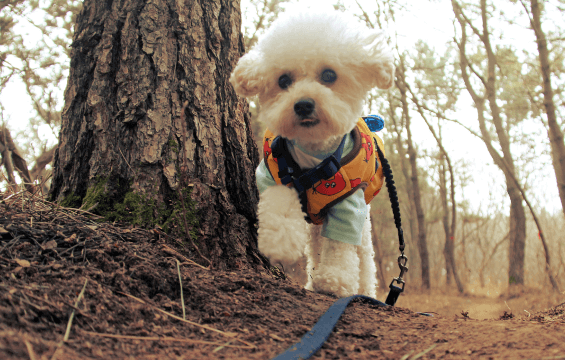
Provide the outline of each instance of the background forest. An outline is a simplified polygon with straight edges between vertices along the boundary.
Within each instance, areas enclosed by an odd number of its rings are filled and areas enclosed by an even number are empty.
[[[410,267],[407,279],[411,286],[434,288],[448,286],[472,292],[501,291],[510,283],[564,291],[565,259],[564,231],[565,193],[565,146],[563,140],[563,115],[565,111],[564,43],[565,39],[565,0],[446,1],[370,0],[342,0],[332,5],[337,9],[353,13],[368,27],[386,29],[397,58],[396,85],[390,92],[374,91],[366,105],[366,112],[381,114],[385,119],[384,140],[399,192]],[[51,166],[59,134],[75,19],[81,8],[82,1],[42,0],[1,0],[0,5],[0,105],[2,173],[0,185],[5,192],[19,191],[23,186],[46,195],[49,190]],[[397,274],[396,259],[398,255],[396,232],[386,193],[373,200],[374,240],[381,284]],[[276,17],[290,5],[331,7],[330,2],[264,0],[242,1],[243,31],[247,50]],[[261,124],[252,122],[258,143],[262,133]],[[256,114],[258,108],[251,102],[251,113]]]

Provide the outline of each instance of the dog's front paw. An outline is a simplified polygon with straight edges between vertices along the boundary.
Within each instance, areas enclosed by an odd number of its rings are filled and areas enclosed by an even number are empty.
[[[304,219],[299,198],[295,190],[282,186],[274,186],[264,191],[261,195],[258,211],[259,224],[258,237],[258,242],[259,250],[274,263],[280,262],[285,263],[293,263],[303,256],[306,244],[309,238],[308,226]]]
[[[332,294],[340,298],[357,294],[359,289],[358,278],[350,272],[344,272],[343,268],[339,266],[325,266],[323,265],[315,271],[314,279],[312,285],[314,291],[319,293]]]
[[[258,246],[260,251],[269,258],[271,262],[275,264],[279,262],[286,264],[294,263],[304,255],[305,244],[307,240],[306,234],[297,232],[293,227],[289,226],[272,227],[266,226],[260,226],[258,233]]]

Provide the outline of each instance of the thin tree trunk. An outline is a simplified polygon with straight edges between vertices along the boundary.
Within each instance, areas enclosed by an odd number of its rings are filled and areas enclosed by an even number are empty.
[[[502,170],[505,174],[508,194],[511,202],[510,223],[509,277],[511,283],[524,285],[525,240],[526,242],[526,221],[525,212],[521,197],[518,189],[514,183],[509,177],[516,177],[515,173],[514,163],[510,148],[510,141],[501,116],[501,112],[496,100],[496,79],[495,75],[496,59],[490,41],[490,34],[488,28],[488,24],[486,0],[481,0],[481,13],[483,28],[483,33],[482,40],[485,46],[487,53],[488,63],[487,61],[488,76],[486,84],[486,93],[492,117],[503,156],[502,162],[506,165],[506,171]]]
[[[57,201],[74,201],[76,206],[84,206],[94,195],[99,196],[93,209],[102,212],[123,201],[126,194],[133,192],[144,198],[150,198],[165,206],[174,206],[183,195],[179,188],[184,183],[192,189],[190,196],[195,201],[199,225],[195,230],[197,247],[218,268],[237,267],[256,260],[255,208],[258,198],[253,172],[258,163],[258,151],[251,132],[247,103],[236,96],[228,81],[230,73],[243,51],[240,5],[238,1],[218,0],[119,0],[109,1],[85,0],[83,9],[78,17],[71,53],[71,70],[66,91],[59,144],[54,161],[54,173],[50,196]]]
[[[453,10],[461,28],[461,43],[457,44],[460,51],[460,64],[462,76],[466,87],[474,102],[477,109],[478,119],[482,138],[494,162],[501,170],[505,176],[507,191],[510,201],[510,216],[509,279],[509,284],[524,284],[525,245],[526,235],[526,217],[519,190],[513,182],[512,177],[516,177],[513,159],[510,149],[510,141],[500,114],[500,109],[496,102],[496,83],[495,70],[497,65],[495,55],[491,47],[486,5],[486,0],[480,0],[482,24],[482,32],[474,26],[465,16],[461,7],[456,0],[452,0]],[[471,67],[466,56],[466,26],[471,26],[473,31],[480,39],[487,54],[487,75],[486,79],[475,73],[479,78],[484,86],[486,98],[481,97],[474,91],[467,70]],[[485,105],[487,99],[492,117],[492,122],[495,128],[502,155],[494,148],[484,115],[486,110]]]
[[[542,86],[544,98],[544,106],[546,110],[547,120],[549,129],[548,133],[551,144],[552,156],[559,165],[554,167],[562,208],[565,215],[565,151],[564,136],[557,120],[555,105],[553,98],[553,90],[551,82],[551,67],[549,59],[549,53],[545,34],[542,29],[540,5],[538,0],[530,0],[531,10],[531,14],[530,23],[535,34],[543,82]],[[523,7],[528,10],[523,1],[522,2]]]
[[[386,289],[387,285],[387,282],[385,278],[384,265],[383,263],[384,259],[384,255],[381,244],[381,240],[378,236],[378,233],[376,229],[376,226],[373,215],[370,217],[372,233],[373,244],[375,251],[375,260],[378,270],[377,274],[379,281],[381,289]]]
[[[0,153],[2,157],[2,162],[6,171],[8,183],[16,189],[16,181],[14,171],[17,171],[20,176],[27,191],[34,192],[35,188],[28,169],[27,163],[21,155],[14,142],[10,132],[4,124],[0,130]]]
[[[541,227],[541,223],[538,218],[531,204],[527,198],[525,192],[520,185],[515,177],[513,177],[511,173],[508,174],[512,176],[512,180],[519,191],[522,197],[529,209],[538,230],[538,235],[542,244],[544,251],[546,266],[546,272],[552,286],[554,290],[558,293],[560,292],[558,283],[552,271],[551,266],[551,257],[549,252],[549,248],[545,239],[545,234]]]
[[[445,237],[444,249],[443,252],[445,261],[446,275],[446,285],[451,285],[452,277],[452,264],[449,258],[449,238],[450,234],[449,219],[449,213],[447,201],[447,185],[446,180],[445,159],[443,155],[440,155],[439,172],[439,184],[440,196],[442,207],[442,223],[444,231]]]
[[[404,73],[404,64],[401,57],[400,65],[397,69],[396,84],[401,94],[401,101],[403,109],[403,114],[405,121],[407,133],[407,141],[409,162],[411,167],[411,175],[410,179],[413,192],[413,198],[417,217],[418,231],[417,244],[420,256],[422,284],[426,290],[431,288],[430,275],[429,255],[427,245],[425,221],[425,214],[422,206],[416,159],[417,155],[412,142],[410,124],[411,120],[408,108],[407,92],[407,88],[405,84]]]
[[[444,256],[446,261],[446,283],[450,286],[450,275],[454,278],[457,288],[460,293],[464,293],[464,287],[457,272],[457,268],[455,260],[454,249],[454,234],[455,228],[453,225],[455,222],[455,215],[452,211],[451,226],[449,226],[449,208],[447,198],[447,187],[445,163],[446,159],[445,153],[442,156],[442,163],[440,167],[440,194],[442,202],[443,214],[442,220],[445,234]],[[453,185],[453,172],[450,171],[452,191],[451,192],[452,210],[455,209]],[[451,169],[451,164],[449,164],[449,168]]]
[[[446,150],[443,145],[441,137],[441,133],[438,135],[428,120],[426,116],[419,100],[408,84],[406,84],[407,90],[411,93],[413,102],[416,104],[418,111],[425,122],[437,143],[441,153],[440,178],[440,193],[443,211],[444,209],[442,220],[445,236],[444,254],[446,263],[446,283],[450,285],[451,275],[454,277],[459,292],[464,293],[464,286],[458,274],[455,261],[454,248],[457,213],[455,198],[455,193],[454,172],[450,158]],[[451,226],[449,226],[449,210],[447,202],[447,187],[445,165],[446,161],[450,177],[450,199],[452,204],[451,211]]]
[[[430,280],[430,276],[429,257],[427,245],[425,222],[425,215],[422,207],[420,189],[417,170],[416,158],[417,156],[412,144],[410,125],[410,121],[407,117],[408,149],[408,154],[412,172],[411,179],[412,185],[414,192],[414,203],[417,216],[418,230],[418,248],[420,256],[422,277],[422,284],[426,289],[430,289],[431,285]]]
[[[407,156],[401,136],[402,130],[406,125],[402,123],[398,123],[393,107],[389,107],[389,117],[392,122],[394,132],[396,135],[394,139],[396,143],[396,148],[398,152],[399,164],[404,180],[405,189],[407,194],[406,209],[405,214],[408,214],[407,218],[408,222],[408,233],[404,233],[405,239],[407,244],[414,243],[417,238],[417,216],[415,211],[413,190],[410,178],[409,167],[408,161],[406,160]],[[408,255],[411,266],[411,270],[405,274],[405,279],[407,281],[413,277],[415,278],[419,276],[418,271],[420,262],[418,253],[413,246],[407,246]],[[393,101],[390,97],[389,102]]]
[[[30,174],[33,180],[37,181],[38,186],[41,190],[41,194],[47,194],[49,190],[48,185],[49,184],[48,180],[50,177],[50,172],[45,172],[46,166],[52,163],[57,146],[54,146],[49,149],[44,150],[36,159],[34,165],[30,171]]]

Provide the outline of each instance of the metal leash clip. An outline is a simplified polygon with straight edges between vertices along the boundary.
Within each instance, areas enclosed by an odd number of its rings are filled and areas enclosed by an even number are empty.
[[[400,294],[404,291],[405,283],[403,277],[406,272],[408,272],[408,267],[406,266],[408,259],[403,252],[398,258],[398,263],[400,270],[400,275],[392,280],[389,286],[390,290],[385,303],[389,305],[394,306]],[[395,282],[402,286],[401,287],[394,285]]]
[[[392,286],[395,281],[399,284],[402,284],[402,288],[401,286],[402,291],[404,290],[405,282],[403,279],[404,274],[409,271],[407,266],[406,266],[408,259],[403,253],[398,257],[398,263],[400,270],[400,274],[397,278],[393,278],[392,282],[391,282],[390,286]]]

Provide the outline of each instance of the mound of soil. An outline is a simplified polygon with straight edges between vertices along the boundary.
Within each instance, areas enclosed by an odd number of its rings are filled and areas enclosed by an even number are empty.
[[[269,359],[282,352],[301,338],[336,299],[329,296],[309,292],[284,277],[261,269],[244,268],[226,272],[207,269],[187,258],[174,241],[157,230],[151,231],[95,221],[92,216],[69,210],[52,208],[44,203],[24,203],[8,198],[0,206],[0,359]],[[325,345],[313,358],[333,359],[530,358],[565,359],[565,304],[527,317],[518,317],[508,313],[497,320],[475,320],[465,313],[455,316],[419,313],[402,308],[402,296],[397,307],[378,307],[359,300],[350,305]]]

